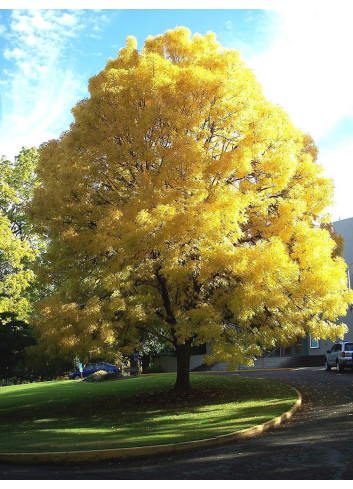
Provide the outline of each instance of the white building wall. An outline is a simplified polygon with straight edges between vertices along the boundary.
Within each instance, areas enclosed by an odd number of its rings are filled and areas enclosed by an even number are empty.
[[[351,288],[353,288],[353,218],[349,218],[343,220],[337,221],[333,223],[334,228],[338,234],[342,236],[344,240],[344,246],[343,257],[348,265],[347,276],[348,283],[349,283]],[[346,316],[342,317],[341,320],[349,327],[349,332],[345,335],[344,340],[353,340],[353,312],[352,308],[348,308]]]
[[[153,363],[156,366],[161,366],[165,373],[170,372],[172,373],[177,371],[177,366],[176,357],[162,356],[155,359]],[[204,364],[204,355],[191,355],[190,360],[190,371],[199,366]],[[206,344],[206,354],[210,354],[211,352],[209,344]]]
[[[156,365],[161,366],[164,372],[176,372],[177,370],[177,366],[176,357],[170,357],[164,356],[166,357],[160,357],[154,361],[154,365]],[[204,363],[203,360],[203,355],[191,355],[190,360],[190,370],[192,370],[197,367]]]
[[[337,233],[341,235],[344,239],[344,249],[343,256],[348,266],[349,274],[349,279],[352,288],[353,286],[353,218],[350,218],[338,221],[337,221],[332,224]]]

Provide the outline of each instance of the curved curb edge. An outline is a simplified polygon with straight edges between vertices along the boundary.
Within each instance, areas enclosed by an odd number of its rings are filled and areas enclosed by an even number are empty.
[[[282,415],[275,418],[262,424],[235,432],[206,439],[180,443],[126,448],[65,452],[29,453],[0,453],[0,462],[22,464],[61,464],[84,463],[92,461],[98,462],[104,460],[123,459],[141,456],[148,456],[178,452],[221,445],[251,437],[252,437],[279,425],[292,417],[302,404],[302,397],[299,391],[293,388],[297,392],[298,398],[293,407]]]

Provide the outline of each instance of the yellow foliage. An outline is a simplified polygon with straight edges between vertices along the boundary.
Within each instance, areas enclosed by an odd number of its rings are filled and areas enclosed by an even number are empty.
[[[222,49],[213,34],[191,36],[189,30],[181,27],[154,38],[149,37],[139,53],[135,39],[130,37],[116,60],[109,60],[105,68],[89,82],[90,97],[80,102],[73,110],[75,121],[58,141],[50,141],[41,147],[39,169],[41,185],[36,192],[32,208],[38,227],[50,238],[48,274],[61,284],[58,297],[45,299],[39,308],[39,323],[43,332],[77,353],[114,344],[127,351],[136,343],[143,330],[174,344],[212,342],[213,354],[209,361],[220,359],[237,363],[246,362],[259,352],[259,344],[266,348],[282,342],[288,343],[309,332],[315,337],[333,337],[345,328],[333,322],[346,310],[353,298],[347,287],[343,259],[333,257],[335,244],[328,232],[320,227],[322,213],[332,200],[332,182],[322,177],[313,140],[293,127],[286,112],[266,100],[252,72],[246,68],[237,51]]]

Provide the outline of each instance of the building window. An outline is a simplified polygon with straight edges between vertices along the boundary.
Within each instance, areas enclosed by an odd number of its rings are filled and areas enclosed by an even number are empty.
[[[311,334],[310,337],[310,348],[315,349],[319,348],[319,340],[312,338]]]

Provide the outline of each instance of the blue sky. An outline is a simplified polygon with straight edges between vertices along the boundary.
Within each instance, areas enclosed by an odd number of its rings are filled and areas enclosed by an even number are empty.
[[[334,9],[321,2],[297,2],[293,8],[283,7],[284,1],[265,8],[225,8],[213,9],[187,8],[160,10],[151,2],[151,9],[143,9],[132,2],[129,10],[83,8],[73,1],[70,5],[73,9],[44,9],[39,3],[30,9],[15,2],[16,9],[0,9],[0,153],[12,159],[22,146],[30,147],[59,136],[72,123],[71,108],[86,95],[88,79],[104,67],[108,58],[115,58],[128,35],[135,35],[140,49],[147,35],[156,35],[181,24],[188,27],[192,33],[204,34],[210,30],[216,33],[218,41],[225,47],[239,50],[248,67],[254,71],[267,97],[287,111],[296,126],[312,135],[319,149],[319,159],[327,176],[334,179],[336,205],[330,209],[333,220],[353,217],[353,205],[351,197],[353,154],[353,80],[352,67],[353,31],[348,3],[337,1]],[[180,1],[178,7],[199,6],[195,3]]]

